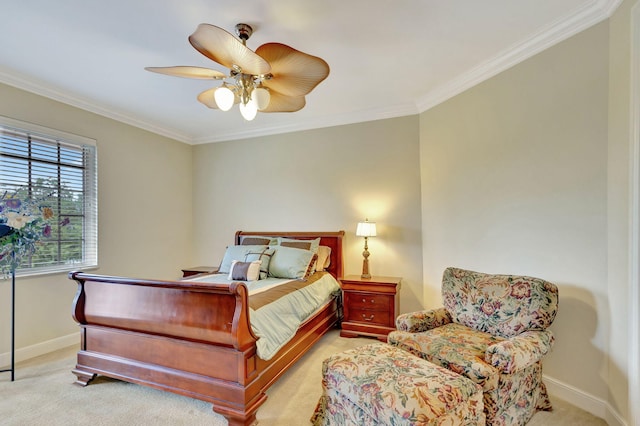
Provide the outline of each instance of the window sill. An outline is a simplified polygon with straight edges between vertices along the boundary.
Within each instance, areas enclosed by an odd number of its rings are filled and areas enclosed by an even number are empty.
[[[97,265],[89,265],[85,266],[79,265],[72,266],[67,267],[54,269],[50,268],[41,270],[19,271],[16,272],[16,278],[36,278],[51,275],[55,275],[62,274],[66,275],[70,272],[79,270],[86,271],[96,270],[100,267]]]

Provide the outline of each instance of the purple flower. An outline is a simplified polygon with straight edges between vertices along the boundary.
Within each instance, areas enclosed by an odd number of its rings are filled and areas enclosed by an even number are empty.
[[[9,198],[5,200],[5,203],[8,208],[15,209],[19,209],[21,206],[21,200],[16,198]]]
[[[60,226],[65,226],[70,223],[70,219],[68,217],[64,218],[60,223]]]
[[[47,238],[51,236],[51,226],[47,224],[44,228],[43,231],[43,236],[47,237]]]

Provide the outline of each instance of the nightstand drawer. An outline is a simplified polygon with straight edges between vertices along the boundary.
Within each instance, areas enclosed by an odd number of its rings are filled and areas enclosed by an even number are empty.
[[[355,309],[351,308],[348,313],[346,318],[345,316],[345,321],[349,321],[361,323],[366,324],[374,324],[378,325],[387,326],[391,323],[390,314],[389,310],[377,311],[373,310]]]
[[[349,305],[351,309],[375,310],[378,311],[389,311],[392,305],[394,300],[393,296],[382,295],[378,294],[367,293],[345,292],[345,304]]]

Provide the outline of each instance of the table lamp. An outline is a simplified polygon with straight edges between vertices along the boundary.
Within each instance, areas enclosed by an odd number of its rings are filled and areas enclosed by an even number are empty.
[[[369,266],[368,259],[369,255],[368,246],[368,237],[376,237],[376,226],[375,222],[371,222],[367,219],[363,222],[359,222],[357,226],[356,235],[364,238],[363,265],[361,278],[371,278],[369,271]]]

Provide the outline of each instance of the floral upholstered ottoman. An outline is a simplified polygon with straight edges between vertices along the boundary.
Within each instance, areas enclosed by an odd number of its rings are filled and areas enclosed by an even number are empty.
[[[482,388],[467,378],[435,365],[399,348],[382,343],[374,343],[331,356],[323,362],[323,392],[311,420],[314,425],[358,425],[466,425],[470,426],[485,425]]]

